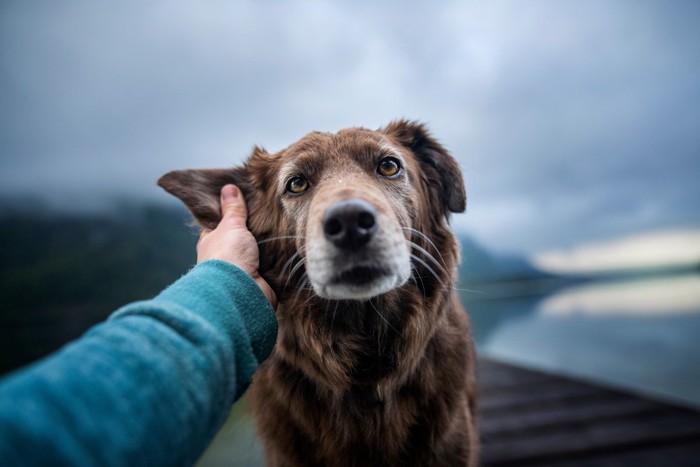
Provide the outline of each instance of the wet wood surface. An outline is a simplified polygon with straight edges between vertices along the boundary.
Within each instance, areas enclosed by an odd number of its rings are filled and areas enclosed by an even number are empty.
[[[482,440],[482,466],[544,466],[571,467],[598,466],[602,467],[631,466],[687,467],[700,465],[700,412],[691,408],[655,401],[645,397],[559,376],[526,369],[482,358],[479,364],[480,406],[480,428]]]

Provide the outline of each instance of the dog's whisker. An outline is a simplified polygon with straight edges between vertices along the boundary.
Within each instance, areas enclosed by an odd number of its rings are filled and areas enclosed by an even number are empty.
[[[290,276],[293,276],[305,263],[305,259],[301,258],[292,268],[289,273]]]
[[[288,275],[287,280],[285,283],[284,288],[286,289],[289,283],[289,282],[296,272],[304,265],[305,261],[302,257],[294,266],[290,271]]]
[[[336,315],[340,301],[338,300],[336,303],[333,313],[331,325],[331,329],[333,329],[336,316]],[[330,299],[329,302],[330,304]]]
[[[407,239],[409,245],[425,255],[427,259],[428,259],[434,264],[447,276],[450,276],[443,266],[444,260],[439,250],[429,237],[418,230],[410,227],[403,227],[401,228],[419,236],[425,240],[431,246],[435,249],[443,263],[442,265],[433,255],[416,243],[409,239]],[[483,291],[465,288],[460,288],[453,286],[449,288],[456,291],[463,291],[480,294],[487,293]],[[419,275],[416,267],[412,266],[416,273],[414,276],[418,278],[422,281],[422,276]],[[437,277],[434,271],[430,271],[432,275]],[[414,254],[412,257],[417,259]],[[425,293],[424,284],[423,289]]]
[[[411,227],[400,227],[404,230],[409,231],[409,232],[418,236],[423,239],[439,253],[440,249],[436,246],[432,239],[425,234],[419,230]]]
[[[299,257],[300,256],[300,252],[298,251],[288,259],[285,263],[281,269],[281,271],[283,274],[285,270],[291,265],[295,258]]]
[[[304,273],[295,284],[295,289],[301,289],[299,288],[308,286],[308,284],[304,282],[308,282],[308,277],[306,273]]]
[[[371,300],[368,301],[370,305],[382,319],[383,320],[384,320],[386,324],[400,336],[403,335],[383,316],[377,307],[373,304]]]
[[[330,300],[326,300],[326,304],[325,308],[324,317],[327,317],[330,305]]]
[[[435,278],[441,285],[443,287],[447,287],[447,286],[442,280],[436,272],[424,261],[412,253],[411,255],[410,255],[412,259],[418,262],[426,268]]]
[[[296,284],[295,288],[299,290],[297,291],[309,290],[311,289],[311,285],[310,280],[307,274],[305,273],[304,273]]]
[[[308,274],[304,273],[296,284],[295,288],[297,289],[292,302],[296,302],[300,295],[302,291],[307,290],[310,285],[310,280],[307,275]]]
[[[304,288],[307,292],[307,299],[299,306],[302,308],[306,307],[307,305],[311,303],[312,300],[316,297],[313,292],[314,292],[313,287],[310,286],[310,281],[307,281],[307,285],[304,286]]]
[[[473,289],[465,288],[452,287],[451,289],[457,291],[464,291],[472,293],[480,294],[484,294],[488,292],[486,292],[481,290],[477,290]]]
[[[426,291],[422,276],[419,273],[417,267],[413,264],[411,264],[411,268],[415,271],[414,277],[420,280],[422,289],[423,291],[423,295],[426,295]],[[416,282],[415,280],[416,284],[417,286],[417,280]]]
[[[445,260],[442,255],[439,248],[435,244],[429,237],[422,232],[414,228],[410,227],[402,227],[403,230],[408,230],[408,231],[421,237],[436,251],[442,262],[442,264],[446,264]]]
[[[304,238],[303,236],[293,235],[287,235],[285,236],[280,236],[272,237],[258,241],[257,242],[258,246],[259,245],[273,241],[287,239],[295,239]]]
[[[381,333],[377,330],[375,330],[376,338],[377,352],[378,356],[382,354],[382,344]],[[372,299],[370,299],[369,302],[375,310],[377,309],[372,303]],[[381,316],[381,314],[377,312],[378,315]]]
[[[448,276],[449,274],[440,262],[432,255],[427,251],[414,242],[409,241],[410,246],[415,249],[424,254],[426,258],[432,261],[439,269],[445,276]]]

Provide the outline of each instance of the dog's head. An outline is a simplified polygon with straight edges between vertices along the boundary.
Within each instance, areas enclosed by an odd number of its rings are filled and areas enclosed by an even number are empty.
[[[417,271],[427,269],[439,280],[439,269],[446,267],[435,245],[449,236],[447,222],[450,212],[461,212],[465,210],[466,195],[459,167],[446,150],[431,137],[423,125],[401,120],[375,131],[359,128],[346,129],[335,134],[311,133],[279,153],[271,154],[257,147],[242,167],[228,169],[186,170],[169,172],[157,184],[184,201],[201,227],[214,228],[220,220],[220,190],[224,184],[233,183],[241,188],[249,206],[249,227],[261,245],[261,273],[271,284],[283,304],[286,297],[303,283],[294,277],[307,277],[316,295],[323,298],[337,300],[366,300],[403,286]]]

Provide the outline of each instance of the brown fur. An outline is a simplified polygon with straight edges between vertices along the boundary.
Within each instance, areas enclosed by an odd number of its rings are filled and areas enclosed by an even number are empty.
[[[201,225],[212,229],[219,221],[219,190],[226,183],[236,183],[243,191],[249,206],[249,227],[261,244],[261,273],[277,293],[279,329],[276,347],[255,375],[249,395],[271,466],[477,465],[478,445],[475,427],[475,391],[474,360],[468,321],[453,289],[459,257],[458,245],[447,223],[450,212],[464,211],[466,198],[459,166],[420,124],[399,120],[378,131],[355,128],[333,134],[312,133],[275,155],[256,148],[243,167],[233,169],[176,171],[165,175],[158,183],[187,204]],[[304,264],[309,241],[318,241],[321,217],[334,202],[356,198],[368,201],[383,219],[397,224],[405,236],[397,241],[414,243],[411,279],[404,285],[367,300],[337,300],[321,298],[309,287]],[[404,157],[405,184],[382,179],[375,174],[377,156],[387,146],[398,149]],[[310,179],[313,188],[303,196],[286,199],[279,173],[292,163]]]

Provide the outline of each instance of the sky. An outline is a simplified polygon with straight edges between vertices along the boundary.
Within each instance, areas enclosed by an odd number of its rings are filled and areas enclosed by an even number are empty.
[[[700,227],[700,3],[695,1],[463,1],[419,2],[153,1],[149,2],[3,1],[0,5],[0,197],[13,200],[39,199],[64,209],[93,209],[112,199],[139,199],[173,203],[154,183],[164,173],[177,168],[233,166],[243,161],[255,145],[278,151],[313,130],[334,131],[351,126],[377,128],[400,116],[423,121],[460,162],[468,192],[468,213],[453,217],[453,226],[494,250],[530,254],[647,232]]]

